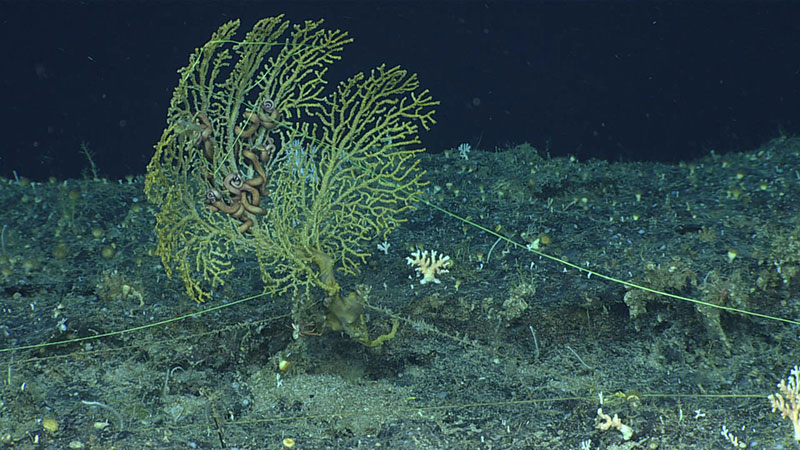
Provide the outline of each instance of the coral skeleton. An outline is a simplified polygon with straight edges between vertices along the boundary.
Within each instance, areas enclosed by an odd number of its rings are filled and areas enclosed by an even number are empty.
[[[433,250],[429,252],[426,250],[423,251],[418,249],[406,258],[408,264],[413,266],[418,275],[422,275],[423,278],[420,280],[420,284],[425,284],[429,282],[433,282],[438,284],[442,282],[436,278],[437,275],[450,272],[447,268],[452,264],[450,257]]]
[[[800,442],[800,421],[799,417],[800,409],[800,369],[796,364],[785,381],[784,379],[777,385],[779,392],[768,396],[773,412],[777,411],[781,411],[781,416],[786,418],[792,422],[794,433],[794,439]]]
[[[599,408],[597,412],[599,422],[597,423],[596,428],[602,431],[606,431],[612,429],[616,429],[621,433],[624,440],[628,440],[633,436],[633,431],[632,427],[622,423],[621,420],[616,413],[613,417],[603,412],[602,408]]]

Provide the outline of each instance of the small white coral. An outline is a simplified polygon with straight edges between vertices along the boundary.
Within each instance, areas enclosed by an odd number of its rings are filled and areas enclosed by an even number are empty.
[[[450,257],[433,250],[429,253],[427,250],[423,251],[418,249],[406,258],[408,264],[414,266],[416,273],[424,277],[420,280],[420,284],[425,284],[429,282],[440,283],[440,280],[436,278],[437,275],[450,272],[447,268],[452,264]]]
[[[794,429],[794,439],[800,442],[800,368],[794,366],[786,380],[782,380],[778,385],[779,393],[772,394],[768,396],[773,411],[780,411],[782,416],[791,421]]]
[[[462,159],[466,160],[470,160],[468,155],[471,150],[471,145],[467,143],[463,143],[459,145],[458,149],[459,155]]]
[[[598,421],[596,428],[603,431],[612,429],[616,429],[621,433],[624,440],[630,440],[634,432],[631,426],[624,424],[616,413],[613,417],[603,412],[602,408],[597,409]]]

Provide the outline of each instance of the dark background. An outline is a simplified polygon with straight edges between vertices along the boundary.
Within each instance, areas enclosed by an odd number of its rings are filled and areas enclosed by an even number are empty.
[[[284,13],[292,20],[325,18],[327,27],[347,30],[355,39],[328,77],[334,81],[385,62],[417,72],[423,84],[443,103],[437,110],[438,125],[422,137],[430,152],[455,147],[464,141],[485,150],[525,141],[553,154],[621,160],[684,160],[713,149],[719,153],[750,149],[781,133],[796,134],[800,126],[800,2],[437,2],[113,2],[28,2],[0,3],[0,57],[2,61],[2,140],[0,146],[0,176],[11,177],[13,171],[33,179],[78,177],[89,165],[80,152],[81,141],[89,144],[102,176],[114,178],[143,172],[163,128],[167,106],[177,79],[176,70],[187,63],[190,51],[204,44],[221,22],[240,17],[246,30],[259,18]]]

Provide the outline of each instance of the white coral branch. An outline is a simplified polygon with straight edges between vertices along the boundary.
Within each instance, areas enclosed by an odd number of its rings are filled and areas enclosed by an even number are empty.
[[[423,251],[418,249],[406,258],[408,264],[413,266],[418,275],[422,275],[423,278],[420,280],[420,284],[425,284],[429,282],[433,282],[438,284],[441,282],[436,276],[450,271],[446,268],[452,264],[450,257],[433,250],[429,252],[427,250]]]
[[[782,380],[778,385],[779,393],[772,394],[768,396],[773,412],[780,411],[782,416],[790,420],[792,423],[794,431],[794,439],[800,442],[800,368],[794,366],[786,380]]]

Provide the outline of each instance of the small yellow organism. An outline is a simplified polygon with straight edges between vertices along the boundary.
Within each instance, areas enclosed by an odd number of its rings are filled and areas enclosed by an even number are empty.
[[[47,431],[52,434],[56,433],[59,427],[59,425],[56,419],[52,418],[44,418],[41,423],[43,428]]]

